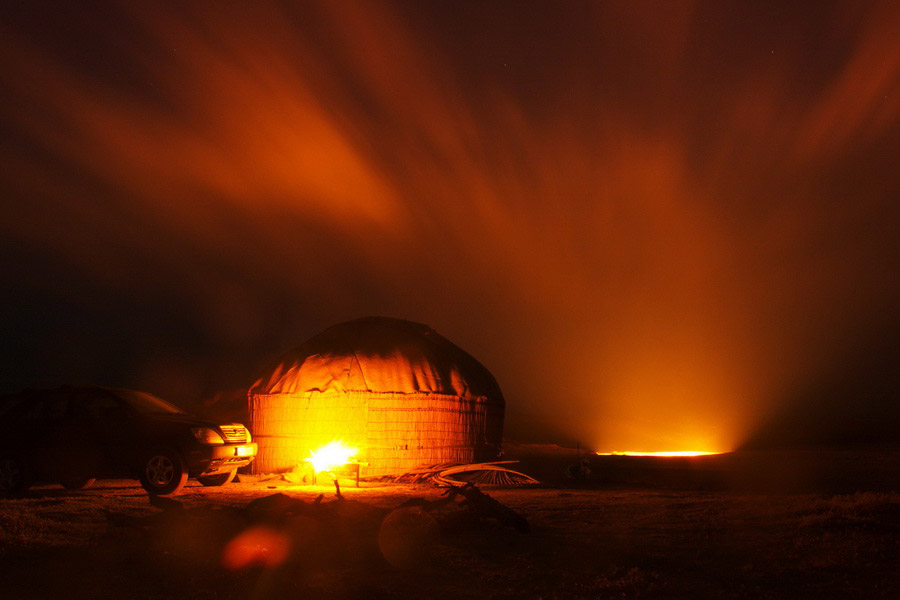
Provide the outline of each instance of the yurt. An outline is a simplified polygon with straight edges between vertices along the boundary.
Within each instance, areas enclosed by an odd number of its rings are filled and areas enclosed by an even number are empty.
[[[363,476],[397,475],[422,465],[479,462],[493,459],[500,451],[505,403],[495,377],[473,357],[426,325],[392,318],[368,317],[332,326],[281,357],[249,390],[250,429],[259,448],[253,467],[257,473],[283,472],[297,467],[317,449],[336,441],[359,449],[355,459]]]

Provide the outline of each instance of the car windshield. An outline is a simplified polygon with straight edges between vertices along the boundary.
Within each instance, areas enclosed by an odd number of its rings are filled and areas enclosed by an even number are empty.
[[[117,390],[117,395],[136,411],[143,414],[185,414],[184,411],[162,399],[147,393],[130,390]]]

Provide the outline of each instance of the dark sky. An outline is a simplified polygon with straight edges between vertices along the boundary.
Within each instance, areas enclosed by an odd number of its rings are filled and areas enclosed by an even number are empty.
[[[57,3],[9,0],[0,7],[0,187],[2,191],[2,391],[79,381],[142,388],[186,405],[249,385],[267,361],[335,322],[367,315],[393,316],[427,323],[492,368],[508,399],[508,437],[584,444],[606,450],[724,450],[767,439],[807,443],[897,440],[898,294],[900,5],[893,1],[611,2],[135,2]]]

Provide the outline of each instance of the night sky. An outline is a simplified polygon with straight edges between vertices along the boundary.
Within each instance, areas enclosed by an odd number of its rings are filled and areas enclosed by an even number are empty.
[[[268,361],[333,323],[371,314],[422,321],[467,350],[494,372],[507,398],[507,438],[582,444],[602,450],[728,450],[746,445],[898,442],[900,295],[900,146],[900,4],[892,1],[511,2],[45,2],[6,0],[0,8],[0,148],[3,392],[68,383],[94,383],[143,389],[191,406],[216,396],[238,397]]]

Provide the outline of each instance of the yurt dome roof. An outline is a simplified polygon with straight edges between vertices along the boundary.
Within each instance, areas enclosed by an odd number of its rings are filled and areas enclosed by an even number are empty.
[[[501,390],[491,373],[473,357],[426,325],[387,317],[367,317],[334,325],[282,356],[250,389],[250,394],[292,394],[310,392],[432,393],[474,398],[484,396],[502,402]]]

